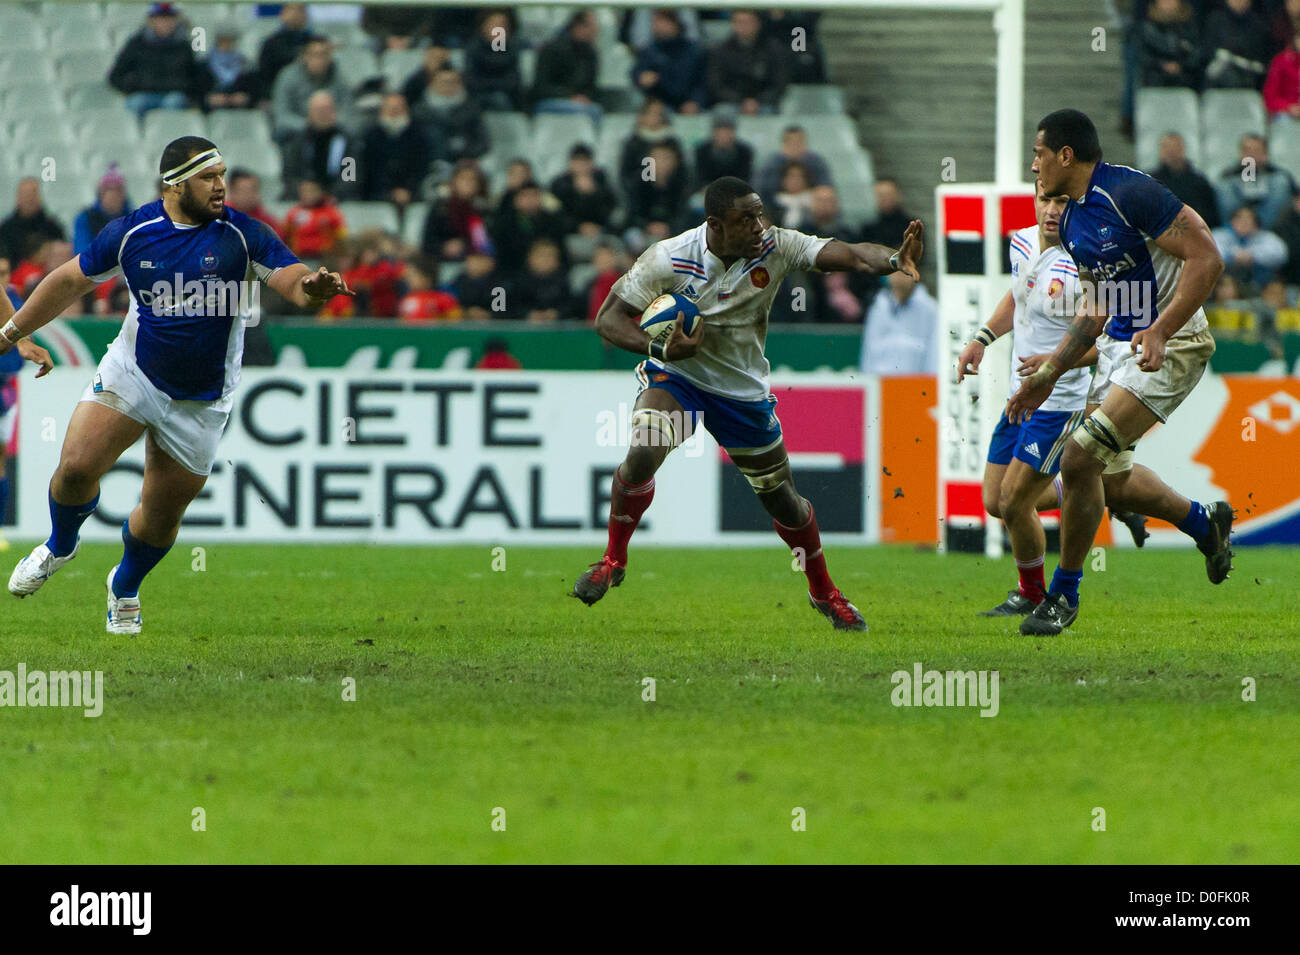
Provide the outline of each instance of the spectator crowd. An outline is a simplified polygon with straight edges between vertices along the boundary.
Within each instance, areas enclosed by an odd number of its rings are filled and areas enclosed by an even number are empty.
[[[754,183],[774,224],[849,240],[898,244],[909,217],[896,181],[875,181],[876,220],[848,222],[842,214],[834,167],[795,115],[781,122],[780,147],[769,153],[737,132],[743,116],[776,116],[789,84],[825,82],[815,12],[641,8],[621,13],[613,30],[590,10],[577,10],[533,48],[521,39],[514,10],[423,6],[367,6],[359,14],[372,62],[400,53],[409,73],[351,72],[329,30],[304,3],[285,3],[254,53],[235,24],[213,28],[206,44],[195,43],[188,11],[174,3],[153,3],[115,56],[106,80],[141,121],[157,110],[260,111],[281,168],[253,168],[232,157],[226,202],[270,225],[302,260],[340,270],[358,296],[335,298],[318,314],[326,320],[360,316],[416,321],[505,318],[542,322],[593,316],[616,279],[649,244],[702,222],[702,188],[719,176],[734,175]],[[66,225],[45,208],[37,178],[19,183],[12,212],[0,222],[0,255],[16,295],[26,295],[49,270],[84,249],[108,221],[155,197],[128,195],[127,180],[114,164],[100,173],[93,203]],[[793,275],[774,306],[773,321],[864,323],[874,304],[881,316],[923,307],[929,296],[853,275]],[[617,151],[583,140],[572,144],[557,174],[558,157],[495,153],[491,117],[504,113],[587,117],[596,136],[609,117],[635,116]],[[126,289],[118,280],[98,288],[84,310],[113,315],[127,307]],[[624,87],[602,85],[602,59],[615,39],[629,51]],[[386,204],[397,228],[348,221],[353,203]]]

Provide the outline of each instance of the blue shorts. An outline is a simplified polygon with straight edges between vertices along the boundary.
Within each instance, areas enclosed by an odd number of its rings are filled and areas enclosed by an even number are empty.
[[[1084,410],[1075,411],[1035,412],[1032,417],[1018,425],[1009,422],[1004,411],[993,433],[987,460],[991,464],[1008,465],[1014,457],[1042,474],[1054,475],[1059,472],[1061,456],[1068,436],[1084,419]]]
[[[687,412],[696,412],[694,416],[724,449],[746,450],[768,448],[782,437],[781,425],[775,413],[776,397],[769,394],[766,399],[747,401],[733,399],[700,389],[684,378],[647,359],[637,366],[636,373],[640,387],[637,395],[650,388],[661,388],[669,392]]]

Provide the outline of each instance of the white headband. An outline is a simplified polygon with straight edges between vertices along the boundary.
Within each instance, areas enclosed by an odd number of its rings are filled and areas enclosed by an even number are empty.
[[[162,179],[164,184],[170,186],[179,184],[202,170],[223,162],[223,158],[217,149],[213,148],[195,155],[181,164],[163,174]]]

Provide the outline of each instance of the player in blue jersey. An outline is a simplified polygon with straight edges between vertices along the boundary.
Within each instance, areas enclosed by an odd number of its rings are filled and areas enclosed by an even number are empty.
[[[1136,441],[1158,422],[1165,422],[1199,381],[1215,348],[1202,307],[1225,266],[1210,232],[1199,215],[1152,178],[1136,170],[1103,162],[1097,133],[1089,117],[1076,110],[1058,110],[1038,123],[1032,167],[1045,191],[1071,197],[1059,221],[1062,245],[1078,265],[1084,295],[1077,314],[1054,354],[1027,378],[1006,409],[1009,420],[1024,420],[1047,399],[1059,379],[1096,345],[1098,362],[1088,404],[1097,406],[1072,434],[1060,461],[1064,485],[1060,559],[1046,599],[1021,623],[1023,634],[1058,634],[1078,617],[1081,572],[1106,503],[1172,522],[1193,539],[1206,558],[1208,579],[1219,584],[1231,570],[1230,532],[1234,513],[1227,501],[1204,505],[1177,494],[1148,469],[1135,470],[1132,459]]]
[[[239,379],[246,319],[258,280],[299,306],[320,304],[337,294],[351,294],[337,273],[314,272],[299,261],[265,224],[225,206],[225,162],[214,143],[199,137],[181,137],[165,147],[159,165],[164,197],[106,225],[87,250],[49,274],[0,332],[0,354],[17,345],[103,281],[122,275],[132,298],[121,332],[110,346],[68,424],[60,461],[49,486],[50,537],[17,565],[8,584],[11,594],[29,596],[78,552],[80,527],[98,504],[100,480],[128,448],[145,435],[146,459],[141,500],[123,524],[123,558],[107,575],[107,632],[140,633],[139,589],[143,579],[174,543],[185,509],[204,486],[233,402],[232,392]]]

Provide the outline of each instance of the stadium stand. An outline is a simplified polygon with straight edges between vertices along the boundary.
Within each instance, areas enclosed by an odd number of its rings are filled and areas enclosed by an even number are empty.
[[[144,26],[145,6],[127,3],[0,5],[0,29],[6,41],[0,56],[0,132],[19,146],[0,157],[0,214],[8,214],[19,179],[41,175],[43,160],[58,163],[58,181],[42,183],[47,206],[68,228],[79,211],[94,201],[94,184],[114,162],[126,179],[129,202],[138,205],[157,196],[157,157],[166,143],[181,134],[205,135],[220,143],[231,167],[254,169],[261,178],[267,210],[282,217],[292,203],[283,193],[281,152],[272,135],[267,101],[252,109],[183,109],[151,109],[139,121],[105,79],[123,45]],[[616,184],[620,158],[643,98],[630,77],[638,52],[618,38],[644,34],[628,28],[632,15],[601,7],[594,13],[600,30],[597,87],[603,114],[530,113],[489,109],[482,114],[491,148],[477,160],[491,185],[490,209],[501,205],[512,160],[528,158],[532,177],[544,188],[564,170],[571,147],[581,142],[594,149],[596,165]],[[807,130],[810,147],[830,162],[843,217],[859,230],[874,214],[872,157],[860,142],[841,88],[823,83],[787,85],[777,98],[780,112],[738,116],[737,136],[752,148],[756,162],[777,150],[783,129],[795,119]],[[334,62],[354,96],[356,133],[372,124],[379,91],[400,89],[423,64],[426,46],[442,38],[418,35],[410,48],[381,49],[381,40],[336,10],[325,21],[310,20],[307,29],[332,41]],[[413,204],[403,214],[391,204],[344,201],[339,206],[350,232],[381,229],[400,241],[404,256],[416,253],[430,201],[450,172],[450,164],[436,160]],[[254,65],[268,36],[281,28],[275,16],[258,16],[256,4],[180,5],[181,28],[199,28],[208,41],[220,30],[237,33],[237,50]],[[627,197],[622,192],[607,237],[575,236],[564,243],[575,301],[586,298],[582,283],[593,277],[590,256],[606,240],[635,257],[648,237],[626,227]],[[518,63],[525,93],[531,88],[538,49],[566,26],[573,7],[519,9],[513,37],[523,44]],[[704,183],[695,180],[694,147],[710,138],[713,115],[707,103],[699,114],[671,116],[672,133],[682,147],[691,198],[682,221],[699,221]],[[695,18],[691,11],[685,23],[710,51],[732,35],[727,17]],[[468,37],[449,37],[448,65],[464,70]],[[461,270],[457,261],[434,263],[438,285],[445,286]],[[544,206],[553,210],[557,203],[547,192]]]

